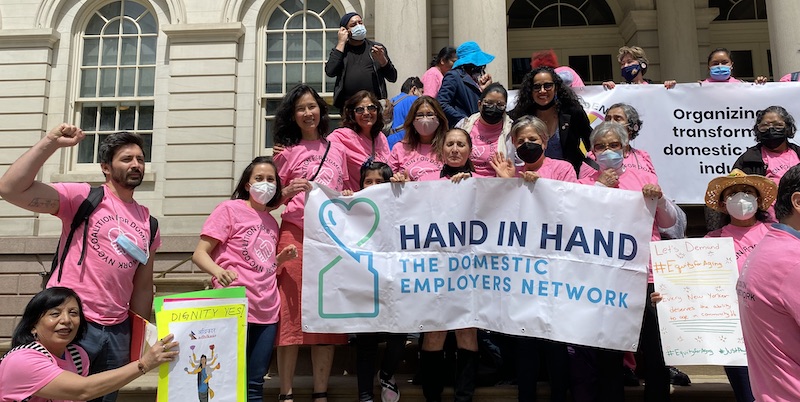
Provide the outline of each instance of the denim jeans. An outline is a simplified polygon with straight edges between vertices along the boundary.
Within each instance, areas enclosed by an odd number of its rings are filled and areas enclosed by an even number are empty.
[[[124,366],[130,362],[130,350],[131,324],[130,319],[127,319],[119,324],[108,326],[104,326],[87,320],[87,332],[79,344],[86,351],[90,361],[90,375]],[[116,402],[118,392],[117,391],[91,401],[90,402]]]
[[[248,323],[247,354],[248,401],[263,401],[263,395],[264,377],[267,373],[272,355],[273,347],[277,331],[277,323],[273,324],[260,324]]]

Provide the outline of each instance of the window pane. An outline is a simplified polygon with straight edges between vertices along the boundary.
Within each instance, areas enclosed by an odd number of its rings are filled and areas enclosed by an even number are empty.
[[[280,10],[282,9],[276,9],[270,17],[269,21],[267,25],[267,29],[274,30],[279,30],[283,29],[285,21],[288,19],[287,15]]]
[[[749,50],[742,50],[738,51],[731,51],[731,57],[732,61],[735,66],[734,72],[738,78],[753,78],[756,76],[754,72],[752,52]]]
[[[103,7],[99,11],[99,13],[108,19],[121,15],[121,2],[117,1],[109,4]]]
[[[289,20],[286,26],[286,29],[303,29],[303,16],[301,13],[300,15],[296,15]]]
[[[153,118],[154,106],[139,106],[139,115],[138,130],[153,130]]]
[[[81,71],[81,82],[80,97],[96,97],[96,91],[97,69],[86,69]]]
[[[102,29],[106,22],[99,16],[95,14],[91,19],[88,24],[85,33],[87,35],[99,35]]]
[[[274,120],[268,118],[265,123],[265,148],[269,148],[274,146]]]
[[[139,30],[137,26],[132,22],[131,21],[127,19],[123,21],[123,34],[138,34]]]
[[[611,55],[591,55],[592,65],[592,73],[591,80],[599,84],[605,81],[609,81],[613,80],[613,64]]]
[[[588,21],[585,18],[583,14],[579,11],[569,7],[560,7],[561,21],[561,26],[584,26],[588,25]]]
[[[101,69],[100,88],[100,97],[111,97],[115,96],[116,78],[116,69]]]
[[[122,65],[135,65],[137,57],[137,47],[138,37],[128,37],[122,39],[122,48],[120,61]]]
[[[154,16],[150,13],[148,13],[139,20],[139,24],[142,31],[142,33],[157,33],[158,31],[156,22]]]
[[[325,85],[324,92],[333,92],[335,87],[335,77],[328,77],[327,75],[324,77],[325,81]]]
[[[133,68],[124,68],[120,69],[120,78],[118,96],[123,97],[130,97],[134,96],[136,68],[132,67]]]
[[[585,81],[590,82],[594,80],[591,75],[590,56],[580,55],[578,56],[570,56],[568,65],[574,69]]]
[[[302,64],[286,64],[286,84],[287,88],[295,87],[295,85],[303,82],[302,77]]]
[[[317,16],[310,13],[305,13],[306,19],[306,29],[319,29],[323,28],[323,26],[321,20]]]
[[[139,69],[138,96],[153,96],[154,92],[155,71],[155,67],[143,67]]]
[[[278,108],[282,101],[281,99],[270,99],[266,101],[266,113],[269,115],[273,115],[277,113]]]
[[[150,134],[141,134],[141,135],[143,142],[143,151],[145,155],[145,162],[150,162],[151,160],[152,146],[152,135]]]
[[[133,1],[125,1],[125,15],[136,19],[142,15],[146,11],[145,7]]]
[[[323,34],[322,32],[308,32],[306,35],[306,56],[307,60],[323,60],[322,42]]]
[[[327,0],[308,0],[307,3],[308,10],[316,12],[317,14],[321,14],[323,10],[327,7],[328,7],[329,3]],[[333,9],[333,7],[330,8]]]
[[[118,130],[131,131],[135,129],[135,117],[136,107],[129,105],[122,105],[119,109],[119,125]]]
[[[115,123],[116,109],[115,107],[104,106],[101,107],[100,124],[99,131],[115,131]]]
[[[103,50],[102,61],[102,65],[106,66],[113,65],[117,65],[118,42],[118,38],[103,38],[102,44]]]
[[[282,74],[282,65],[276,64],[272,64],[267,66],[266,73],[266,93],[282,93],[282,83],[283,79]]]
[[[94,147],[96,136],[94,135],[87,135],[84,140],[79,143],[78,150],[78,163],[94,163]]]
[[[303,9],[303,1],[301,0],[286,0],[280,5],[284,8],[285,8],[288,13],[292,14]]]
[[[512,69],[512,87],[517,87],[522,84],[524,76],[531,70],[530,64],[531,58],[513,58],[511,67]]]
[[[324,53],[325,57],[330,54],[331,50],[335,47],[338,41],[338,34],[335,32],[326,32],[325,35],[325,48]]]
[[[82,64],[84,66],[97,66],[98,64],[99,45],[100,39],[84,39],[83,59]]]
[[[81,119],[81,129],[85,131],[96,131],[97,115],[98,108],[95,106],[86,106],[82,108],[80,117]]]
[[[283,33],[272,33],[267,35],[267,48],[266,61],[283,61]]]
[[[324,23],[328,28],[334,28],[339,26],[339,23],[342,17],[336,10],[334,7],[331,7],[322,15]]]
[[[306,64],[306,75],[305,82],[319,92],[322,92],[323,70],[323,65],[315,63],[313,64]]]
[[[291,61],[301,61],[303,58],[303,33],[289,33],[286,35],[287,39],[287,46],[286,59],[284,60]]]
[[[141,37],[140,62],[142,64],[155,64],[156,60],[156,45],[157,37]]]
[[[115,20],[113,21],[108,23],[108,24],[102,34],[105,35],[115,35],[119,34],[119,28],[120,22],[119,20]]]

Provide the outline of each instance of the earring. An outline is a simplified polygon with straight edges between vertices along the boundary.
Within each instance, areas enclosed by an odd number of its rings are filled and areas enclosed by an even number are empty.
[[[32,332],[33,337],[35,341],[38,341],[39,340],[38,335],[38,333],[36,332]]]

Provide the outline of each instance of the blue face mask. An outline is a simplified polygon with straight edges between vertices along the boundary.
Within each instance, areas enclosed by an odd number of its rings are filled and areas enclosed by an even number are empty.
[[[731,66],[723,65],[718,65],[710,67],[710,78],[715,81],[726,81],[730,78],[732,69]]]
[[[632,82],[642,69],[639,64],[634,64],[621,68],[621,74],[624,80],[629,83]]]
[[[597,162],[601,169],[602,170],[610,169],[617,170],[621,168],[623,164],[623,159],[624,159],[622,150],[612,150],[608,149],[603,152],[597,156]]]
[[[116,244],[128,255],[136,260],[141,264],[146,264],[150,255],[140,248],[120,231],[120,233],[115,240]]]

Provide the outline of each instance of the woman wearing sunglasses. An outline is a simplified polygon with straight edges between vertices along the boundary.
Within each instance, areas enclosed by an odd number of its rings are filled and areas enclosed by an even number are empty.
[[[342,111],[342,119],[341,127],[333,131],[327,138],[330,142],[341,144],[346,151],[346,161],[350,175],[345,179],[344,188],[351,190],[360,190],[360,167],[370,156],[375,161],[387,163],[390,151],[386,137],[381,133],[384,123],[381,106],[376,96],[369,91],[363,90],[358,92],[347,100]]]
[[[550,158],[565,160],[571,163],[578,173],[585,154],[581,149],[581,142],[588,149],[591,129],[588,118],[574,93],[569,87],[564,85],[559,75],[550,67],[541,66],[528,73],[523,80],[522,86],[519,90],[515,108],[509,113],[511,118],[516,120],[525,115],[531,115],[540,119],[546,124],[549,138],[545,155]]]

